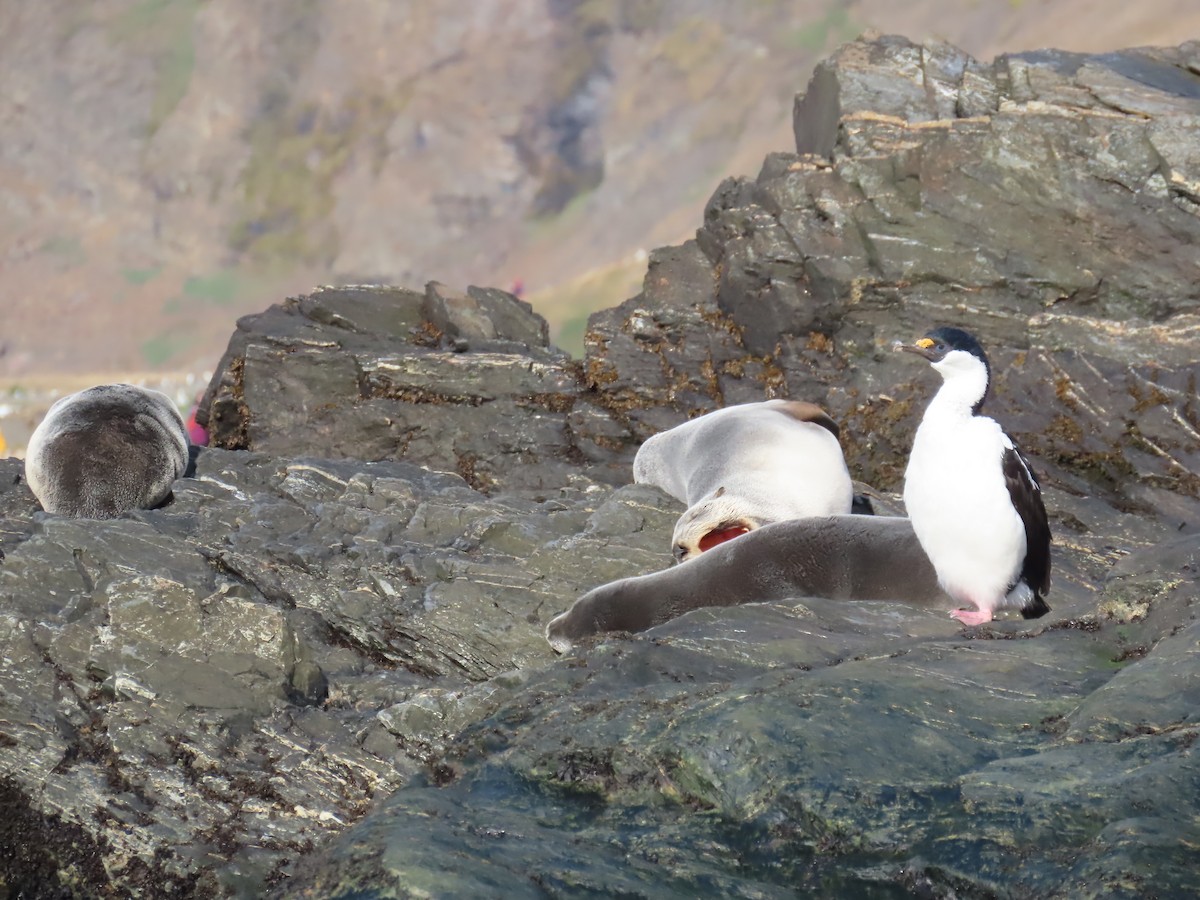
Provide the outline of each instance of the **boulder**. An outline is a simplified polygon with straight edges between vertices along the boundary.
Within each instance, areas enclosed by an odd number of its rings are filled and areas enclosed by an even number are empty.
[[[552,490],[567,484],[584,463],[593,462],[593,475],[612,483],[624,480],[624,468],[612,462],[632,441],[623,426],[582,392],[577,363],[548,343],[546,322],[525,303],[502,291],[472,287],[464,294],[434,282],[422,293],[402,289],[359,286],[324,288],[241,319],[198,410],[197,421],[209,430],[211,446],[288,456],[309,455],[367,460],[402,459],[440,471],[459,474],[472,486],[488,493],[505,489]]]

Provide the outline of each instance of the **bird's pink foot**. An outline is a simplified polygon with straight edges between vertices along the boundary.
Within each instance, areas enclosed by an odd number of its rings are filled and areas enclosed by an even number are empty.
[[[955,609],[950,612],[951,617],[960,620],[964,625],[973,626],[977,626],[985,623],[991,621],[993,617],[991,612],[987,610],[969,609]]]

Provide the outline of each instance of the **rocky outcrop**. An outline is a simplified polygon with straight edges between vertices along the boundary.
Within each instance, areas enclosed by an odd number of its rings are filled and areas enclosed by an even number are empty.
[[[326,288],[241,321],[202,406],[213,439],[166,507],[103,523],[41,514],[12,460],[0,464],[0,775],[11,815],[1,829],[0,882],[83,896],[130,893],[451,896],[906,894],[1084,896],[1186,893],[1194,874],[1200,575],[1200,417],[1196,408],[1197,159],[1185,139],[1200,123],[1200,67],[1192,47],[1085,57],[1035,53],[981,65],[950,47],[887,38],[849,45],[820,69],[796,110],[800,152],[770,156],[757,178],[725,181],[693,242],[653,253],[642,294],[592,319],[585,359],[576,362],[547,344],[543,323],[516,299],[496,290]],[[963,630],[938,610],[803,598],[695,611],[634,637],[613,636],[558,659],[541,636],[547,621],[595,584],[664,567],[678,504],[651,488],[624,484],[636,443],[696,411],[777,395],[817,401],[839,418],[851,472],[893,502],[911,436],[935,376],[889,346],[936,323],[966,325],[986,343],[998,381],[988,408],[1017,436],[1041,473],[1056,543],[1050,615]]]
[[[610,464],[631,440],[617,421],[582,390],[578,364],[548,343],[546,323],[523,302],[501,291],[472,288],[464,295],[432,282],[423,295],[409,290],[349,287],[324,289],[242,319],[200,407],[197,420],[208,427],[212,446],[253,449],[280,455],[311,454],[372,460],[395,458],[458,474],[479,490],[555,488],[567,484],[584,463],[607,464],[606,481],[627,481],[625,471]]]
[[[20,461],[2,463],[3,507],[0,638],[0,777],[32,810],[0,827],[0,845],[23,846],[39,830],[49,832],[59,874],[30,896],[47,896],[56,883],[73,896],[102,895],[108,882],[147,896],[255,895],[278,878],[279,869],[362,815],[371,804],[439,759],[449,732],[478,719],[523,678],[519,673],[553,661],[541,625],[582,585],[612,580],[630,567],[658,569],[670,562],[661,537],[674,518],[651,488],[626,488],[614,494],[586,481],[545,501],[486,498],[456,475],[438,474],[401,462],[332,461],[205,449],[166,507],[118,520],[77,520],[46,516],[19,480]],[[4,854],[0,882],[7,888],[27,884],[30,862]]]
[[[963,325],[981,337],[997,375],[989,408],[1058,480],[1124,505],[1177,507],[1176,494],[1198,497],[1200,461],[1195,395],[1200,317],[1197,162],[1190,136],[1200,114],[1196,46],[1087,56],[1046,52],[1003,57],[987,67],[950,46],[886,38],[849,45],[818,68],[794,115],[799,153],[770,156],[757,178],[726,179],[712,199],[694,243],[654,256],[642,295],[593,318],[588,337],[588,373],[599,388],[615,387],[630,404],[648,406],[646,428],[658,429],[664,405],[681,412],[779,393],[821,402],[844,426],[856,476],[882,487],[897,485],[907,441],[933,377],[888,352],[892,341],[912,339],[934,323]]]
[[[655,629],[650,640],[612,641],[568,664],[535,672],[495,713],[460,733],[439,772],[412,782],[343,836],[302,881],[314,896],[349,896],[364,885],[385,886],[401,896],[565,896],[578,895],[783,897],[868,895],[948,897],[974,893],[1064,897],[1186,893],[1194,872],[1195,703],[1195,570],[1200,544],[1195,536],[1126,559],[1128,577],[1071,609],[1084,619],[1060,618],[1048,627],[1001,626],[986,639],[950,636],[944,617],[885,605],[858,610],[820,601],[698,612]],[[1095,611],[1127,590],[1154,601],[1150,617],[1119,627]],[[1163,591],[1163,575],[1178,585]]]

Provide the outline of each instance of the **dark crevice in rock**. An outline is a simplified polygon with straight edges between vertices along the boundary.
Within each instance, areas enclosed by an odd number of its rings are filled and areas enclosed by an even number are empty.
[[[252,588],[268,602],[285,609],[295,609],[297,605],[296,599],[288,590],[278,572],[265,563],[228,550],[214,550],[210,548],[200,547],[199,552],[202,557],[209,562],[217,573],[228,576]]]

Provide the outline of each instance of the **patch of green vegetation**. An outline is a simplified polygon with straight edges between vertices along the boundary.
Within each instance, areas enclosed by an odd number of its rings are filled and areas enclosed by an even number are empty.
[[[571,17],[575,25],[580,29],[595,28],[608,28],[615,27],[619,20],[622,3],[618,0],[581,0],[570,13]]]
[[[785,36],[785,45],[812,53],[817,53],[832,45],[840,44],[852,39],[862,30],[861,26],[852,19],[846,8],[839,2],[828,7],[824,16],[819,20],[792,30]]]
[[[190,277],[184,282],[183,291],[185,296],[211,302],[221,306],[227,306],[236,299],[242,286],[235,272],[228,270],[222,270],[211,275]]]
[[[246,250],[261,261],[289,263],[295,250],[306,253],[336,237],[331,232],[311,241],[297,233],[326,218],[332,207],[331,182],[354,150],[365,149],[378,176],[391,153],[386,134],[397,116],[409,105],[421,76],[416,74],[391,85],[362,84],[328,108],[311,102],[300,107],[291,98],[291,87],[319,44],[320,34],[306,25],[319,21],[316,0],[293,0],[290,13],[297,25],[278,52],[281,59],[262,104],[264,111],[256,120],[250,134],[251,158],[241,177],[247,204],[231,239],[236,249]],[[324,256],[330,260],[337,254],[335,245]],[[287,200],[290,193],[297,195],[294,203]]]
[[[130,40],[142,37],[159,23],[164,14],[177,0],[142,0],[120,14],[111,23],[110,32],[115,40]]]
[[[538,293],[529,298],[536,311],[547,319],[554,343],[577,358],[582,358],[583,342],[587,320],[591,313],[617,305],[638,292],[646,271],[646,261],[630,259],[586,274],[572,281]]]
[[[570,104],[598,78],[609,78],[608,57],[612,34],[622,28],[625,4],[618,0],[582,0],[563,14],[554,36],[542,98],[520,129],[517,138],[518,151],[528,155],[522,162],[539,177],[540,186],[531,206],[538,217],[558,214],[575,198],[597,187],[604,179],[603,161],[586,152],[587,160],[572,152],[537,152],[531,148],[541,141],[526,144],[527,132],[550,132],[560,145],[579,140],[585,125],[558,117],[557,111]]]
[[[152,368],[158,368],[173,360],[182,352],[188,349],[194,341],[189,334],[168,331],[157,335],[143,342],[140,348],[145,364]]]
[[[625,0],[621,5],[621,18],[619,23],[621,28],[629,32],[640,33],[650,29],[658,24],[666,7],[664,0]]]
[[[149,133],[153,135],[167,118],[176,108],[187,92],[194,68],[194,46],[190,31],[173,46],[160,64],[159,77],[151,107],[150,122],[148,127]]]
[[[553,343],[576,359],[581,359],[584,354],[584,338],[590,311],[584,311],[573,317],[562,322],[552,336]]]
[[[534,216],[530,221],[530,239],[540,239],[549,237],[574,224],[578,223],[584,216],[594,188],[575,195],[562,209],[555,213],[548,213]]]
[[[387,135],[389,128],[394,120],[408,105],[415,93],[418,77],[413,77],[406,80],[385,94],[373,94],[364,99],[364,122],[365,142],[371,150],[372,172],[377,178],[381,173],[391,151]]]
[[[281,118],[261,120],[254,128],[251,137],[251,157],[242,177],[247,208],[233,230],[232,245],[259,263],[271,263],[295,260],[330,262],[336,251],[328,242],[314,240],[310,227],[327,220],[333,208],[332,179],[348,159],[354,143],[353,125],[347,130],[337,127],[318,106],[309,104]]]
[[[731,74],[728,69],[731,58],[725,30],[717,21],[701,17],[691,17],[680,22],[657,44],[656,55],[675,69],[684,80],[688,95],[694,101],[702,101],[727,87]]]
[[[598,20],[594,21],[584,15],[584,6],[575,11],[574,26],[562,29],[560,37],[561,43],[556,46],[547,84],[546,98],[551,106],[569,101],[582,89],[593,75],[605,70],[609,37],[612,29],[609,25]]]
[[[246,204],[229,240],[234,249],[247,254],[254,263],[267,265],[305,261],[327,264],[337,255],[337,236],[329,222],[334,203],[332,183],[357,147],[374,148],[376,168],[381,165],[385,130],[411,99],[413,84],[406,82],[385,93],[370,87],[349,95],[333,110],[311,103],[289,109],[286,96],[279,99],[280,114],[258,119],[250,135],[251,157],[241,176]]]
[[[83,264],[88,259],[79,238],[75,236],[55,236],[44,241],[39,250],[56,258],[57,263],[65,268],[72,268]]]
[[[114,43],[135,45],[140,53],[147,53],[155,57],[158,77],[152,101],[147,129],[153,136],[187,93],[194,69],[195,55],[193,36],[195,16],[201,0],[143,0],[118,16],[110,23],[109,32]]]
[[[684,74],[690,74],[716,55],[724,42],[724,34],[720,24],[712,20],[699,17],[693,17],[680,22],[658,45],[659,56],[669,62]]]
[[[145,269],[134,269],[130,268],[122,269],[121,273],[127,282],[133,285],[143,285],[151,281],[159,275],[163,269],[160,265]]]
[[[582,0],[571,13],[576,25],[584,29],[591,28],[606,28],[638,33],[650,28],[659,22],[666,5],[664,0]]]

